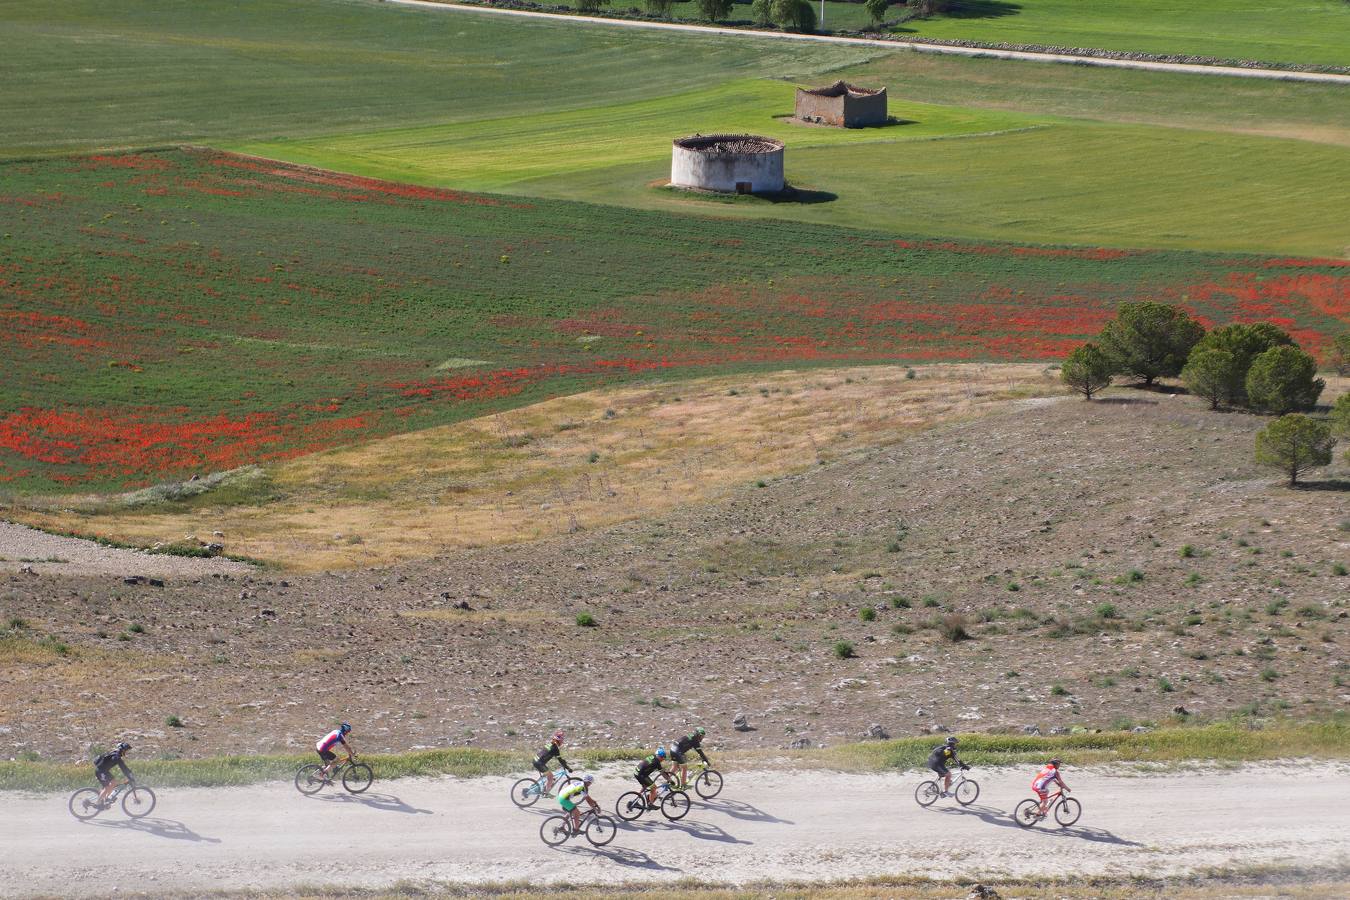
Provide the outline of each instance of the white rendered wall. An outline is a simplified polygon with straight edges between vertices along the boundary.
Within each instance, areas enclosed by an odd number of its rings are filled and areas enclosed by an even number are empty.
[[[749,182],[753,193],[774,193],[784,190],[784,154],[782,149],[761,153],[745,154],[702,152],[673,145],[671,185],[723,192],[736,192],[738,183]]]

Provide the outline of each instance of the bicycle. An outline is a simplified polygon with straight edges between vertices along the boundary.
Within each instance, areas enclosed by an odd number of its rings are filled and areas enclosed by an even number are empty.
[[[83,788],[74,792],[69,799],[68,808],[72,815],[80,821],[86,821],[96,816],[101,812],[114,806],[120,795],[124,814],[133,819],[139,819],[152,812],[156,804],[156,796],[151,789],[137,785],[133,780],[121,781],[111,794],[104,800],[99,800],[99,789],[91,788]],[[127,787],[131,789],[124,792]]]
[[[335,765],[324,775],[324,764],[303,764],[297,771],[294,779],[296,788],[304,795],[309,796],[316,794],[325,786],[339,780],[348,792],[358,794],[367,790],[373,781],[373,770],[368,764],[356,761],[355,754],[349,754],[346,761]]]
[[[951,790],[947,792],[962,806],[970,806],[978,797],[980,789],[977,782],[965,774],[968,767],[963,766],[959,772]],[[915,788],[915,800],[922,807],[927,808],[943,795],[943,789],[937,779],[923,781]]]
[[[702,799],[707,800],[714,798],[721,792],[723,785],[723,777],[717,770],[710,768],[708,763],[700,761],[695,767],[699,773],[692,779],[692,785],[695,791]],[[672,790],[687,791],[690,786],[686,775],[684,779],[673,777],[671,785]]]
[[[571,814],[562,814],[549,817],[541,824],[540,835],[545,844],[551,847],[557,847],[578,834],[583,834],[593,846],[599,847],[609,844],[614,838],[617,831],[617,825],[612,818],[599,812],[594,808],[590,808],[581,814],[581,825],[579,829],[573,825]]]
[[[534,805],[541,797],[552,797],[557,793],[549,793],[547,788],[548,778],[546,774],[541,774],[536,777],[529,777],[523,778],[514,783],[511,789],[511,800],[518,808],[527,808]],[[575,776],[566,768],[560,768],[556,774],[554,781],[555,792],[573,782],[580,783],[581,779]]]
[[[1061,827],[1068,827],[1076,823],[1081,815],[1081,803],[1076,799],[1064,796],[1063,788],[1057,790],[1047,798],[1046,813],[1040,813],[1040,798],[1031,798],[1021,801],[1016,808],[1013,816],[1018,825],[1028,829],[1052,813],[1055,819]]]
[[[659,809],[668,820],[676,821],[687,815],[691,807],[691,802],[685,790],[674,789],[668,782],[659,786],[661,795],[658,801],[654,804],[648,802],[646,789],[629,792],[621,795],[616,802],[615,811],[620,818],[627,822],[636,821],[645,812],[652,809]]]

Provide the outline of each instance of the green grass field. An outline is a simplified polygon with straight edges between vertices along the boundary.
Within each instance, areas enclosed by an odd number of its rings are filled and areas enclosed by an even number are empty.
[[[585,28],[396,7],[363,0],[247,0],[223,5],[161,0],[134,0],[114,5],[96,0],[0,0],[0,122],[0,157],[94,149],[293,136],[602,106],[714,85],[732,78],[819,72],[871,58],[880,51],[835,47],[797,47],[763,41],[751,47],[722,38]]]
[[[1350,65],[1350,8],[1341,0],[1303,0],[1299,2],[1265,2],[1261,0],[1199,0],[1182,4],[1159,0],[1114,3],[1107,0],[952,0],[946,13],[927,20],[910,20],[888,30],[897,35],[991,42],[1106,49],[1164,55],[1182,55],[1336,66]],[[861,3],[826,1],[823,30],[873,30],[871,19]],[[693,2],[677,2],[671,17],[699,22],[701,16]],[[748,5],[736,4],[728,20],[752,22]],[[887,21],[900,19],[906,7],[898,3],[889,10]],[[616,0],[609,8],[616,12],[641,3]],[[576,7],[576,0],[548,0],[552,5]],[[814,5],[819,15],[819,0]]]
[[[1036,764],[1052,753],[1062,756],[1068,766],[1134,763],[1174,763],[1192,760],[1243,762],[1297,758],[1346,759],[1350,736],[1343,718],[1322,722],[1274,722],[1260,728],[1228,723],[1189,727],[1164,728],[1145,734],[1106,732],[1046,737],[973,734],[962,738],[962,758],[979,767]],[[313,754],[302,756],[269,755],[171,760],[146,760],[132,763],[139,780],[154,787],[191,786],[234,786],[291,778],[299,765],[313,761]],[[508,775],[527,771],[526,757],[505,750],[448,749],[365,756],[379,780],[447,775],[465,778]],[[818,767],[861,772],[904,771],[921,767],[934,742],[929,736],[843,745],[823,750],[772,752],[770,765],[781,766],[785,756],[791,759],[790,766]],[[0,790],[59,791],[84,786],[92,781],[91,766],[32,761],[0,761]],[[635,748],[580,750],[575,755],[587,770],[608,763],[640,759],[646,750]],[[766,765],[765,753],[751,751],[726,755],[723,767],[742,769]]]

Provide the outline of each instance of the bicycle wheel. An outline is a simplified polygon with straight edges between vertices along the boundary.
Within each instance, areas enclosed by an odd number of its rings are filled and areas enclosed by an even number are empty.
[[[342,781],[345,788],[351,793],[358,794],[367,790],[373,782],[373,771],[369,765],[358,762],[346,767],[342,774]]]
[[[121,805],[126,815],[131,818],[141,818],[152,812],[156,804],[156,796],[150,788],[132,785],[123,796]]]
[[[645,797],[641,792],[633,791],[621,795],[616,801],[615,810],[620,819],[630,822],[639,819],[647,808]]]
[[[538,784],[537,779],[523,778],[514,783],[511,789],[511,800],[518,808],[527,808],[535,804],[540,798],[542,791]]]
[[[540,835],[545,844],[551,847],[557,847],[564,843],[571,835],[571,824],[568,816],[560,815],[550,817],[541,824]]]
[[[672,790],[661,799],[661,812],[671,821],[682,819],[689,811],[691,807],[691,802],[687,794],[683,791],[676,791]]]
[[[312,795],[320,791],[326,782],[325,777],[319,774],[323,766],[316,764],[310,764],[299,767],[295,776],[295,786],[302,794]]]
[[[82,821],[86,821],[96,816],[103,809],[98,800],[99,791],[92,788],[83,788],[74,792],[69,798],[68,805],[69,810],[74,817]]]
[[[1056,806],[1054,813],[1056,821],[1063,827],[1067,827],[1076,823],[1081,815],[1081,804],[1078,800],[1071,798],[1062,798]]]
[[[1039,801],[1035,799],[1027,799],[1020,802],[1014,811],[1014,818],[1018,825],[1025,827],[1030,827],[1034,825],[1040,820],[1039,807]]]
[[[916,787],[914,796],[917,803],[922,807],[930,807],[939,797],[942,791],[936,781],[929,780],[922,782]]]
[[[695,780],[694,787],[697,794],[703,799],[711,799],[720,794],[723,786],[723,779],[720,773],[715,770],[708,769],[701,772]]]
[[[613,840],[617,832],[617,823],[609,815],[597,814],[591,816],[585,828],[585,836],[592,845],[598,847],[606,845]]]
[[[972,780],[964,780],[957,788],[955,792],[955,797],[958,803],[963,806],[968,806],[976,800],[979,794],[980,789],[978,783]]]

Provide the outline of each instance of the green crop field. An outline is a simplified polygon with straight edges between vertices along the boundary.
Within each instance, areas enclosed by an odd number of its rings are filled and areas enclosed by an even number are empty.
[[[194,472],[215,471],[440,423],[622,379],[767,367],[888,361],[1056,359],[1097,330],[1121,300],[1149,297],[1184,303],[1209,322],[1256,318],[1278,321],[1316,352],[1350,314],[1350,279],[1342,262],[1264,257],[971,243],[776,221],[741,221],[558,201],[460,193],[366,179],[213,152],[162,151],[0,164],[0,316],[6,325],[6,389],[0,399],[0,483],[14,491],[137,486]]]
[[[894,34],[995,43],[1011,43],[1104,49],[1164,55],[1184,55],[1335,66],[1350,66],[1350,7],[1342,0],[1303,0],[1299,2],[1268,2],[1264,0],[1199,0],[1189,3],[1148,0],[1120,3],[1103,0],[951,0],[946,12],[927,20],[910,20],[886,29]],[[874,30],[870,16],[861,3],[826,1],[822,31]],[[692,0],[673,4],[672,18],[699,22],[701,16]],[[728,20],[747,23],[754,20],[746,4],[736,4]],[[891,23],[904,17],[905,5],[893,4],[885,19]],[[617,0],[609,8],[619,11],[642,4]],[[576,7],[576,0],[550,0],[551,5]],[[819,14],[820,1],[813,3]]]

